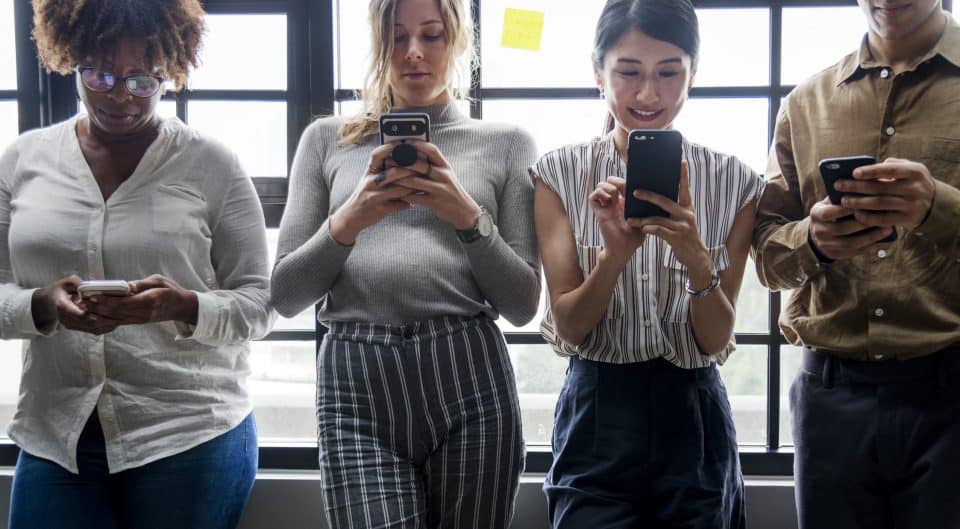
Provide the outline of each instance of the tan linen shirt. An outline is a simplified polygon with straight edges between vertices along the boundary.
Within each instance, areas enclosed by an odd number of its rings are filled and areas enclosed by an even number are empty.
[[[75,130],[76,119],[24,134],[0,156],[0,339],[24,339],[23,366],[17,410],[7,432],[23,450],[77,473],[77,442],[88,417],[96,408],[105,435],[107,464],[112,474],[188,450],[235,427],[252,411],[247,389],[249,341],[267,334],[276,315],[268,306],[269,286],[264,218],[252,183],[228,149],[188,128],[176,118],[168,118],[133,174],[105,202],[81,151]],[[155,273],[164,274],[198,295],[197,325],[168,322],[121,326],[101,337],[56,326],[37,330],[32,319],[31,300],[34,290],[71,274],[92,279],[139,279]]]
[[[781,329],[791,343],[833,350],[845,359],[884,360],[922,356],[960,342],[960,142],[960,26],[951,18],[937,46],[898,75],[872,57],[865,39],[859,50],[795,88],[780,109],[768,165],[767,184],[761,196],[754,238],[754,254],[761,283],[775,290],[794,290],[780,318]],[[882,251],[821,265],[808,243],[809,211],[827,195],[817,164],[824,157],[870,154],[880,161],[892,156],[925,164],[937,182],[930,216],[914,231],[898,228],[898,240]]]

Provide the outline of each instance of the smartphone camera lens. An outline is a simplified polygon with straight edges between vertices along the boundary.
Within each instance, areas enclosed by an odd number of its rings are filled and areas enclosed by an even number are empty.
[[[391,132],[396,133],[399,131],[399,127],[397,124],[393,124],[391,127]]]

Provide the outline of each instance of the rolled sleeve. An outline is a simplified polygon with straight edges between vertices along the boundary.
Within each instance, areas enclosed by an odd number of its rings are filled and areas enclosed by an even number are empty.
[[[934,198],[929,215],[919,227],[914,230],[915,234],[930,238],[946,251],[956,257],[960,257],[960,232],[957,228],[957,222],[960,217],[960,190],[942,181],[935,181],[935,189]]]
[[[33,294],[38,289],[17,289],[17,291],[3,294],[4,301],[0,310],[0,336],[6,339],[19,338],[30,338],[38,336],[52,336],[57,330],[60,324],[55,321],[41,328],[36,327],[32,312],[32,302]]]

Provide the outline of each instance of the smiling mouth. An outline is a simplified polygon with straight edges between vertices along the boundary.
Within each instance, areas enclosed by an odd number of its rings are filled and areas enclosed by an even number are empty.
[[[641,110],[637,109],[629,108],[629,111],[632,116],[641,121],[653,121],[663,113],[663,110],[649,111]]]

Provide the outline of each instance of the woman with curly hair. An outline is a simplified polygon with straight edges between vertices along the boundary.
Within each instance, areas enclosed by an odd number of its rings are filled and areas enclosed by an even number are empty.
[[[21,449],[13,482],[9,527],[104,528],[235,527],[253,484],[257,459],[256,432],[245,382],[250,340],[267,334],[274,317],[270,305],[264,218],[252,184],[233,153],[174,119],[161,119],[155,111],[166,82],[181,87],[197,57],[205,16],[198,0],[34,0],[34,35],[43,65],[54,72],[77,74],[77,88],[87,113],[55,125],[23,134],[0,156],[0,338],[26,340],[18,408],[7,432]],[[86,279],[124,279],[130,291],[127,296],[79,295],[78,286]]]

